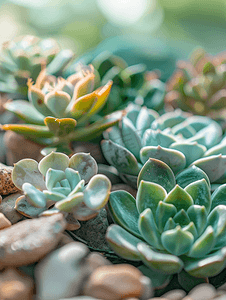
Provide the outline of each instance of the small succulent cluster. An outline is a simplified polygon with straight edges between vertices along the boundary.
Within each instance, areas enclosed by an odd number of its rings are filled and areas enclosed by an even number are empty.
[[[153,286],[159,286],[169,281],[173,274],[178,273],[184,280],[198,282],[204,278],[214,276],[220,273],[226,267],[226,205],[225,198],[226,188],[225,184],[218,188],[211,196],[209,181],[199,176],[187,176],[187,182],[182,185],[176,183],[172,170],[165,163],[151,158],[146,164],[146,172],[141,171],[138,177],[138,190],[136,199],[126,191],[115,191],[110,194],[109,203],[109,210],[114,221],[117,225],[110,225],[106,237],[110,245],[116,253],[124,258],[136,261],[141,261],[145,264],[139,268],[152,279]],[[195,168],[193,174],[199,174]]]
[[[37,143],[51,147],[55,147],[58,151],[62,150],[63,152],[70,153],[71,151],[69,146],[71,141],[86,141],[94,138],[100,135],[103,131],[117,123],[121,116],[121,112],[105,116],[90,124],[91,119],[103,106],[107,101],[111,88],[112,82],[110,81],[104,86],[100,87],[93,91],[95,76],[93,72],[93,67],[91,66],[84,67],[78,72],[70,76],[66,79],[49,75],[46,75],[46,68],[41,71],[34,85],[31,79],[28,80],[28,94],[29,102],[24,100],[16,100],[5,103],[5,108],[29,124],[7,124],[2,126],[2,130],[10,130],[23,135],[27,138],[33,140]]]
[[[202,116],[192,116],[178,109],[173,112],[166,113],[160,116],[155,110],[150,110],[145,107],[140,108],[133,104],[127,107],[127,112],[118,125],[107,130],[104,134],[107,139],[102,141],[102,151],[107,161],[117,169],[123,179],[136,188],[137,175],[145,163],[150,158],[158,159],[168,164],[175,174],[177,174],[191,165],[195,165],[205,171],[210,179],[211,183],[217,182],[220,183],[225,183],[226,151],[226,143],[225,138],[222,138],[222,130],[219,124],[210,118]]]
[[[60,50],[58,43],[54,39],[48,38],[43,40],[35,36],[27,35],[5,43],[4,42],[0,56],[0,92],[9,93],[16,93],[23,97],[27,98],[27,82],[28,78],[36,80],[41,70],[43,65],[47,66],[48,74],[52,74],[57,76],[61,75],[63,70],[72,58],[74,55],[70,49]]]
[[[82,153],[75,154],[70,158],[63,153],[52,152],[43,158],[39,163],[32,159],[23,159],[15,164],[12,173],[13,184],[25,194],[17,199],[15,209],[22,214],[28,217],[36,217],[39,215],[51,215],[59,212],[70,213],[70,219],[74,218],[74,222],[76,221],[76,227],[79,228],[80,226],[76,220],[88,220],[96,216],[100,209],[104,207],[108,200],[111,187],[110,181],[105,175],[97,174],[98,167],[96,162],[90,154]]]
[[[225,53],[213,57],[208,54],[202,49],[198,49],[192,53],[190,62],[186,62],[182,61],[178,62],[178,68],[169,80],[167,86],[166,104],[174,108],[178,107],[185,111],[191,111],[193,114],[209,116],[215,119],[225,119],[226,105],[226,57]]]
[[[86,60],[85,65],[90,63],[94,66],[97,85],[105,85],[111,79],[113,82],[112,90],[109,96],[109,100],[105,105],[100,113],[103,115],[119,109],[125,108],[129,101],[135,101],[141,105],[145,105],[149,108],[157,110],[163,109],[165,93],[165,84],[158,79],[158,74],[154,72],[148,72],[146,65],[140,64],[129,66],[127,64],[121,57],[114,55],[108,51],[104,51],[90,61]],[[77,61],[76,63],[71,65],[66,72],[72,74],[75,70],[78,63]],[[82,59],[81,62],[85,62]]]

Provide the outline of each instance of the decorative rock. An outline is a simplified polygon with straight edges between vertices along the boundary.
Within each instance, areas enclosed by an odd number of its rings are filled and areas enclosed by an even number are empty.
[[[12,180],[11,175],[13,167],[3,166],[5,165],[1,164],[0,169],[0,195],[7,195],[18,192],[19,190],[14,184]]]
[[[37,219],[28,220],[22,221],[6,229],[0,230],[0,266],[19,266],[29,264],[37,261],[43,257],[49,252],[57,245],[61,237],[61,232],[65,229],[66,223],[62,214],[58,214],[48,217],[44,217]]]
[[[12,225],[10,221],[3,215],[5,214],[0,213],[0,230],[11,226]]]
[[[59,248],[63,247],[63,246],[68,244],[74,242],[74,241],[70,236],[65,233],[62,233],[61,236],[61,238],[57,247]]]
[[[214,298],[216,294],[216,291],[215,287],[210,284],[207,284],[203,283],[205,284],[200,284],[194,288],[189,292],[188,297],[190,297],[194,300],[208,300]]]
[[[61,300],[101,300],[99,299],[87,296],[79,296],[77,297],[70,298],[58,299]]]
[[[34,284],[32,279],[30,277],[23,274],[18,270],[14,269],[7,269],[2,273],[0,273],[0,299],[3,300],[31,300],[33,296],[33,288]]]
[[[159,297],[156,297],[148,299],[149,300],[169,300],[166,298]]]
[[[91,252],[88,256],[86,260],[86,262],[91,271],[91,273],[96,269],[102,266],[111,265],[112,265],[110,261],[108,260],[102,255],[96,252]]]
[[[91,275],[85,285],[83,290],[83,294],[91,296],[105,300],[118,300],[131,297],[137,297],[142,299],[142,296],[144,289],[141,279],[143,275],[138,269],[131,265],[122,264],[120,265],[103,266],[96,269]]]
[[[179,289],[175,289],[175,290],[170,291],[166,293],[161,297],[166,298],[169,300],[180,300],[186,296],[186,292],[183,290]]]
[[[85,262],[85,258],[89,252],[88,248],[83,244],[78,242],[74,242],[66,245],[48,255],[45,259],[38,263],[35,270],[35,274],[37,286],[37,291],[38,299],[45,300],[56,300],[56,299],[72,297],[78,295],[81,289],[83,280],[87,275],[87,268]]]
[[[19,192],[18,193],[12,194],[4,198],[0,204],[0,212],[2,212],[5,216],[12,224],[16,223],[22,219],[23,217],[21,214],[16,211],[14,207],[15,207],[15,203],[18,197],[19,197],[23,194]]]

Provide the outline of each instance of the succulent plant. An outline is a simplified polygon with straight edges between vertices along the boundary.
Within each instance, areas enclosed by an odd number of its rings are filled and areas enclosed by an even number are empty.
[[[183,184],[180,176],[178,185],[172,171],[164,162],[150,158],[145,167],[146,171],[142,170],[138,177],[138,190],[136,199],[126,191],[116,191],[111,193],[108,204],[110,213],[116,224],[109,226],[106,236],[107,240],[111,247],[119,256],[135,261],[141,261],[145,264],[140,266],[140,270],[150,277],[155,287],[167,284],[174,274],[178,274],[179,282],[195,283],[204,282],[206,277],[211,277],[220,273],[226,267],[226,203],[225,199],[226,183],[218,188],[211,196],[208,178],[200,177],[198,168],[193,166],[190,170],[190,174],[182,176],[187,182]]]
[[[12,173],[12,180],[16,187],[23,191],[24,195],[19,197],[16,201],[15,209],[22,214],[28,217],[36,217],[39,215],[51,215],[59,212],[68,213],[70,216],[70,220],[74,219],[76,225],[76,229],[80,227],[78,220],[84,221],[94,217],[98,214],[99,210],[104,207],[108,200],[111,187],[111,182],[105,175],[97,174],[98,167],[96,161],[90,154],[82,153],[76,153],[70,158],[63,153],[53,152],[44,157],[39,163],[32,159],[23,159],[15,164]]]
[[[166,105],[170,106],[174,108],[178,107],[186,111],[192,112],[194,114],[209,116],[215,119],[225,119],[226,105],[226,57],[225,53],[215,56],[211,56],[202,49],[198,49],[192,53],[190,62],[184,61],[179,61],[177,70],[175,72],[169,80],[167,84],[167,90],[168,92],[165,99]]]
[[[21,95],[22,98],[27,97],[27,82],[28,78],[37,79],[43,65],[46,65],[48,74],[59,76],[61,75],[63,70],[72,58],[74,55],[70,49],[60,50],[59,46],[55,40],[51,38],[45,39],[41,39],[35,36],[27,35],[5,43],[3,44],[2,51],[0,55],[0,92],[11,93],[16,93]]]
[[[74,73],[79,63],[91,64],[95,67],[96,83],[97,86],[106,84],[109,80],[113,81],[112,91],[109,96],[109,100],[102,109],[99,114],[103,115],[119,109],[124,109],[128,102],[129,101],[134,101],[140,104],[143,104],[152,109],[159,110],[163,108],[165,93],[165,84],[158,79],[158,74],[155,72],[148,72],[145,64],[138,64],[130,66],[120,57],[113,54],[105,50],[93,59],[81,59],[70,66],[66,71],[67,74]]]
[[[191,165],[195,165],[205,171],[210,179],[211,183],[224,183],[226,178],[225,174],[226,160],[226,139],[222,137],[222,130],[219,124],[207,117],[201,116],[192,116],[178,109],[173,112],[169,112],[159,116],[157,112],[150,110],[145,107],[140,108],[132,103],[127,109],[125,114],[119,124],[107,130],[104,134],[106,139],[102,141],[102,150],[105,157],[109,164],[116,167],[122,178],[130,184],[136,187],[137,176],[143,165],[150,157],[158,159],[168,164],[173,171],[175,175]]]
[[[67,153],[71,152],[69,145],[71,141],[88,141],[100,135],[106,129],[112,126],[118,122],[122,113],[120,112],[108,115],[90,124],[91,117],[97,113],[107,101],[111,88],[112,82],[110,81],[104,86],[93,91],[94,79],[93,66],[82,67],[80,71],[72,75],[66,80],[62,78],[57,78],[53,76],[46,75],[46,70],[42,69],[34,85],[30,78],[28,81],[28,94],[29,102],[24,100],[18,100],[10,101],[5,104],[5,108],[10,111],[29,124],[6,124],[1,127],[5,130],[10,130],[23,135],[27,138],[32,140],[40,144],[48,146]]]

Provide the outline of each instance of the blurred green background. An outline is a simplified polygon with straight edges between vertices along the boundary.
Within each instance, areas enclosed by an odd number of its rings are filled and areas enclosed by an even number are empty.
[[[71,48],[78,57],[98,46],[95,53],[105,49],[121,54],[128,59],[130,64],[139,62],[139,55],[146,60],[164,57],[171,56],[175,58],[186,58],[194,47],[201,46],[213,54],[226,50],[225,36],[226,28],[226,0],[115,0],[68,0],[64,1],[58,0],[0,0],[0,44],[19,35],[32,34],[42,37],[54,37],[60,42],[62,48]],[[131,56],[129,50],[133,49],[135,54]]]

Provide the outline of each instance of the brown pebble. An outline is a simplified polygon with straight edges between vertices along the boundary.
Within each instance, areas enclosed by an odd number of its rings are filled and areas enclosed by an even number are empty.
[[[174,289],[176,290],[172,290],[168,292],[161,296],[164,298],[164,297],[168,299],[169,300],[180,300],[184,297],[186,296],[186,292],[184,290],[178,289]]]
[[[96,269],[102,266],[108,265],[112,265],[113,264],[102,255],[96,252],[91,252],[86,259],[86,263],[89,265],[87,266],[91,269],[91,273],[92,272]]]
[[[33,219],[22,221],[8,228],[4,229],[0,231],[0,266],[19,266],[29,264],[37,261],[42,258],[48,253],[55,248],[61,237],[61,233],[65,230],[66,223],[63,216],[61,213],[52,216]]]
[[[3,215],[5,214],[0,213],[0,230],[4,229],[5,228],[10,227],[12,225],[10,221]]]
[[[166,298],[159,297],[156,297],[148,299],[149,300],[169,300]]]
[[[142,296],[143,288],[140,280],[143,275],[138,269],[131,265],[121,264],[122,265],[117,265],[103,266],[96,269],[91,275],[87,281],[84,287],[83,293],[88,296],[99,298],[105,300],[117,300],[132,297],[138,297]]]
[[[12,224],[16,223],[24,217],[19,213],[18,213],[14,207],[15,207],[16,200],[23,194],[19,192],[18,193],[12,194],[4,198],[0,204],[0,210]]]
[[[14,168],[6,166],[4,167],[0,166],[0,195],[7,195],[18,192],[19,190],[14,184],[11,177],[12,169]]]
[[[190,297],[194,300],[208,300],[214,298],[216,294],[216,290],[215,287],[210,284],[204,283],[205,284],[200,284],[195,287],[189,292],[188,297]]]
[[[2,273],[0,275],[0,299],[3,300],[32,300],[33,298],[33,293],[34,283],[32,279],[28,276],[23,274],[23,273],[16,269],[13,269],[9,268],[11,269],[7,269]]]

